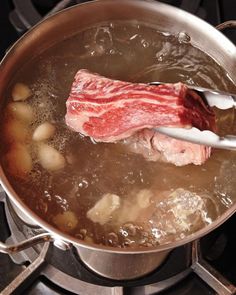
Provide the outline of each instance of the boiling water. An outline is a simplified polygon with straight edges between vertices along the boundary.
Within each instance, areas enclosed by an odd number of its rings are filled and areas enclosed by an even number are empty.
[[[141,245],[148,246],[167,243],[184,237],[209,224],[234,203],[236,196],[235,188],[236,178],[230,177],[236,173],[236,153],[232,152],[215,150],[211,158],[202,166],[189,165],[182,167],[156,162],[148,162],[140,155],[128,153],[121,144],[95,144],[89,139],[69,130],[64,123],[65,105],[75,73],[80,69],[84,68],[108,77],[129,81],[140,82],[156,81],[181,82],[234,92],[236,88],[225,71],[212,59],[204,53],[192,46],[190,38],[182,33],[176,36],[160,32],[144,24],[118,22],[99,25],[81,32],[53,47],[27,64],[16,74],[6,95],[7,99],[15,82],[23,82],[29,86],[33,94],[27,101],[34,109],[34,120],[29,129],[29,135],[41,122],[50,121],[56,125],[56,134],[48,143],[60,151],[67,161],[65,168],[56,172],[49,172],[41,167],[37,157],[37,146],[29,139],[27,143],[30,147],[34,166],[27,178],[21,179],[6,171],[13,186],[24,202],[46,221],[80,239],[120,247]],[[93,218],[98,218],[95,213],[91,220],[87,212],[106,194],[119,196],[119,208],[110,213],[107,220],[93,223]],[[216,110],[221,133],[234,132],[234,110],[220,112]],[[4,157],[10,146],[1,136],[1,157],[4,166]],[[108,204],[104,212],[102,219],[112,207]],[[6,114],[2,126],[9,122]]]

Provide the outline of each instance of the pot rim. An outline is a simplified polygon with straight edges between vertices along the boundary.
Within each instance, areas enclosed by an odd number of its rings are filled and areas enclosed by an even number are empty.
[[[231,217],[236,210],[236,202],[221,215],[210,224],[180,240],[173,242],[153,247],[116,248],[114,247],[89,243],[64,233],[47,222],[46,222],[33,211],[22,201],[9,182],[5,174],[1,165],[0,166],[0,183],[12,202],[31,220],[51,234],[54,239],[58,239],[72,244],[77,247],[82,247],[87,249],[117,254],[134,254],[151,253],[171,250],[172,249],[188,243],[200,238],[219,226],[230,217]],[[1,69],[17,48],[22,41],[32,34],[40,27],[47,23],[52,21],[58,17],[58,15],[66,14],[82,5],[91,6],[95,3],[110,2],[111,4],[115,0],[94,0],[89,2],[78,4],[56,13],[39,22],[18,39],[7,52],[0,64],[0,72],[1,74]],[[191,16],[194,21],[205,26],[213,32],[224,38],[231,50],[236,50],[235,45],[226,37],[212,26],[194,15],[175,7],[166,4],[151,0],[122,0],[118,3],[124,2],[125,3],[135,3],[141,6],[148,3],[152,5],[158,5],[161,7],[166,7],[170,10],[181,13],[187,16]]]

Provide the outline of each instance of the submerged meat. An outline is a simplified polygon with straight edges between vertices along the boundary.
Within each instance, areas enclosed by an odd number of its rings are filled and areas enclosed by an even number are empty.
[[[165,244],[172,241],[180,239],[206,225],[211,224],[218,214],[219,209],[213,198],[205,193],[199,193],[179,187],[173,190],[160,191],[153,188],[149,189],[134,190],[129,192],[124,198],[111,193],[104,194],[87,213],[87,218],[96,223],[113,230],[103,238],[110,244],[117,245],[119,238],[121,245],[124,243],[130,247],[138,245],[148,246],[161,244]]]
[[[87,217],[94,222],[101,223],[99,224],[103,225],[113,218],[112,217],[113,212],[117,210],[120,206],[120,199],[118,195],[107,193],[109,194],[106,194],[96,203],[94,207],[90,209],[87,213]]]
[[[206,161],[210,157],[211,153],[211,148],[206,146],[191,143],[175,139],[160,133],[153,131],[155,130],[145,129],[138,132],[132,136],[124,140],[124,143],[127,147],[129,151],[139,154],[142,154],[147,160],[152,161],[159,161],[171,163],[177,166],[183,166],[192,163],[196,165],[200,165]]]
[[[213,112],[206,106],[201,97],[194,92],[190,90],[182,83],[154,86],[138,83],[132,83],[109,79],[89,72],[86,70],[79,70],[76,75],[67,103],[66,124],[74,130],[101,142],[114,142],[125,139],[130,138],[132,143],[140,140],[139,135],[147,129],[160,126],[168,126],[189,128],[193,126],[201,130],[206,129],[215,130],[215,117]],[[210,148],[171,139],[165,136],[152,132],[150,136],[144,135],[152,150],[144,149],[136,149],[136,152],[151,154],[154,149],[161,155],[158,159],[164,159],[180,166],[191,163],[201,164],[210,156]],[[178,159],[178,163],[171,157],[172,149],[176,143],[180,147],[173,154],[186,154],[183,163]],[[193,157],[188,156],[189,152],[193,153]],[[145,157],[154,160],[158,160],[151,157]]]

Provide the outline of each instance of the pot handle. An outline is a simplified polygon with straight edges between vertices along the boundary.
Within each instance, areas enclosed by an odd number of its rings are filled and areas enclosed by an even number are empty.
[[[236,20],[229,20],[231,21],[227,21],[220,24],[216,26],[216,29],[220,30],[221,31],[222,31],[228,28],[236,28]]]
[[[19,252],[35,245],[40,243],[44,243],[48,241],[52,241],[55,239],[48,233],[42,233],[35,236],[25,240],[17,244],[13,245],[7,245],[1,242],[0,243],[0,253],[11,254]]]

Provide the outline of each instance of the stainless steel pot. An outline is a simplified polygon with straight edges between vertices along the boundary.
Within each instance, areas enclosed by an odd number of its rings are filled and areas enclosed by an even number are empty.
[[[123,0],[118,1],[110,0],[100,0],[74,6],[44,20],[24,35],[7,53],[0,66],[0,96],[2,98],[14,72],[24,64],[28,59],[38,55],[50,46],[87,27],[103,21],[126,20],[135,20],[153,24],[161,30],[173,33],[186,32],[191,38],[192,44],[206,52],[224,68],[236,84],[236,47],[222,34],[216,29],[195,16],[176,8],[156,2],[149,1]],[[86,243],[64,233],[42,220],[23,203],[8,181],[1,166],[0,168],[1,184],[8,195],[16,211],[26,223],[37,225],[45,229],[45,233],[23,242],[19,245],[7,246],[0,242],[0,252],[10,253],[19,251],[36,243],[52,240],[58,246],[64,248],[74,246],[83,262],[90,268],[103,276],[118,280],[136,278],[145,275],[159,266],[173,248],[190,242],[208,233],[221,224],[236,211],[236,203],[210,225],[189,236],[183,240],[154,248],[120,249]],[[2,107],[4,101],[0,101]],[[236,26],[234,22],[230,24]]]

